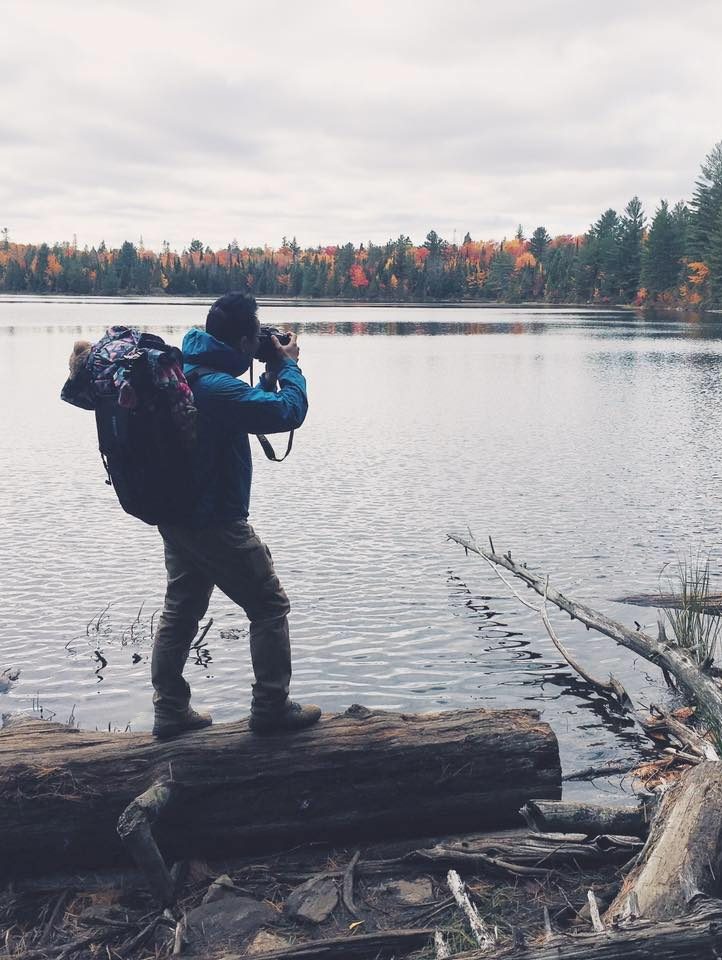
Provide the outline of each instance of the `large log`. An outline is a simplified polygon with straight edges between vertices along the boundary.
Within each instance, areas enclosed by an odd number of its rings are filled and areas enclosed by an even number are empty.
[[[636,921],[620,929],[609,930],[596,934],[592,933],[563,937],[556,937],[545,944],[530,948],[495,951],[474,951],[463,954],[464,960],[551,960],[653,960],[718,960],[722,955],[722,903],[701,900],[689,915],[673,921],[653,922],[645,920]]]
[[[128,858],[116,833],[118,819],[135,858],[157,814],[153,832],[165,858],[207,857],[285,849],[300,842],[430,835],[515,825],[520,807],[530,798],[557,799],[562,789],[557,740],[533,710],[475,710],[410,715],[353,707],[343,714],[325,716],[317,727],[290,736],[254,737],[244,722],[219,725],[162,743],[146,735],[77,731],[46,722],[26,722],[0,731],[0,848],[4,872],[11,875],[122,862]],[[163,866],[143,863],[146,874]]]
[[[722,889],[722,763],[708,761],[690,769],[664,796],[652,824],[646,844],[635,865],[626,878],[618,895],[606,913],[609,919],[626,916],[630,913],[654,920],[672,919],[684,913],[691,897],[698,893],[717,897]]]

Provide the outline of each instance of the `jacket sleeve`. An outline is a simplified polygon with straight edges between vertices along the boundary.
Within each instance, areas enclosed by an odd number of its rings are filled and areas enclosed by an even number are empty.
[[[305,379],[295,360],[286,359],[278,372],[279,390],[272,393],[260,387],[253,387],[230,376],[221,376],[212,388],[213,400],[221,405],[223,417],[231,427],[249,433],[273,433],[288,432],[301,426],[305,418],[308,407]]]

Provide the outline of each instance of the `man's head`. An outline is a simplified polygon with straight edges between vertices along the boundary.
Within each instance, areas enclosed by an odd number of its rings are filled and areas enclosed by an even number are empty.
[[[252,295],[245,293],[228,293],[216,301],[211,307],[207,316],[205,327],[207,332],[217,339],[231,346],[239,352],[253,356],[258,344],[259,325],[256,300]]]

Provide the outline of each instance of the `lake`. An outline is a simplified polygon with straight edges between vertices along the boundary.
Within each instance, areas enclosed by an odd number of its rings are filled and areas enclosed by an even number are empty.
[[[713,575],[718,576],[722,327],[717,320],[573,308],[268,307],[261,309],[261,321],[300,332],[301,365],[309,384],[310,412],[287,462],[270,464],[256,447],[251,522],[272,550],[278,573],[290,596],[294,673],[292,694],[334,712],[355,704],[412,711],[481,706],[536,706],[559,736],[565,771],[637,753],[643,745],[632,726],[621,724],[558,656],[537,615],[521,606],[484,563],[445,538],[449,531],[466,531],[550,575],[553,585],[631,625],[636,620],[655,630],[656,612],[615,603],[623,593],[657,591],[663,567],[698,549],[713,550]],[[178,344],[187,327],[203,321],[208,307],[197,301],[36,300],[0,298],[0,372],[5,402],[0,450],[0,482],[3,618],[0,665],[20,668],[21,679],[0,700],[0,711],[21,710],[64,721],[71,716],[84,728],[148,730],[152,719],[149,661],[152,632],[165,591],[161,542],[156,530],[124,514],[104,481],[92,415],[59,401],[71,346],[76,337],[95,339],[112,323],[140,325]],[[208,610],[214,622],[186,668],[196,704],[226,722],[248,712],[251,681],[245,618],[217,591]],[[634,698],[646,704],[665,695],[655,669],[612,643],[555,613],[559,637],[593,673],[618,675]]]

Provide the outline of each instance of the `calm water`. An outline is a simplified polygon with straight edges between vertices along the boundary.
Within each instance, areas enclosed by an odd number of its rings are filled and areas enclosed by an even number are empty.
[[[355,702],[392,709],[426,710],[483,705],[539,707],[559,735],[565,770],[634,754],[641,747],[632,727],[622,728],[557,655],[536,615],[520,606],[482,562],[446,540],[447,531],[472,531],[550,575],[557,587],[627,622],[653,623],[656,613],[614,603],[620,593],[656,591],[662,565],[701,545],[716,552],[719,526],[722,330],[718,323],[571,309],[268,308],[262,320],[301,330],[301,365],[309,381],[310,413],[288,460],[279,466],[256,454],[252,522],[270,547],[291,599],[295,695],[338,711]],[[0,300],[0,376],[5,400],[0,451],[0,483],[3,620],[0,636],[0,665],[21,668],[21,680],[0,699],[0,710],[28,710],[65,720],[72,713],[83,727],[147,729],[151,722],[149,674],[150,635],[165,590],[161,545],[156,531],[123,514],[103,479],[91,414],[61,403],[58,396],[73,339],[97,337],[112,322],[148,326],[175,342],[206,313],[200,303],[65,302]],[[198,703],[226,721],[248,710],[250,681],[246,622],[230,602],[216,592],[209,611],[214,623],[186,669]],[[559,636],[584,663],[601,675],[613,670],[644,703],[661,696],[656,672],[613,644],[557,616]]]

